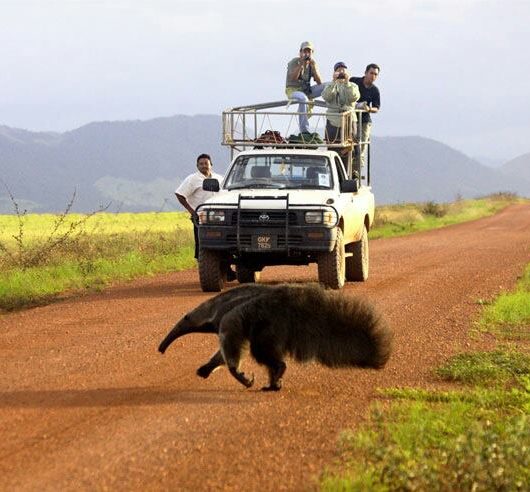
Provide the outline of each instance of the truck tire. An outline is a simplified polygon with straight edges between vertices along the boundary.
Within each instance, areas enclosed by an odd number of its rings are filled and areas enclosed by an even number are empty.
[[[242,284],[247,283],[255,283],[259,280],[260,276],[260,272],[252,269],[244,265],[238,265],[236,272],[238,282]]]
[[[346,280],[351,281],[366,281],[369,273],[369,257],[368,234],[365,224],[364,224],[362,235],[360,240],[352,244],[352,256],[346,257]]]
[[[220,292],[223,288],[226,275],[226,271],[222,267],[222,259],[220,254],[214,251],[201,249],[199,252],[199,257],[198,261],[200,284],[203,292]]]
[[[345,249],[342,229],[338,228],[336,242],[334,249],[330,252],[320,253],[318,257],[318,272],[319,282],[326,287],[334,289],[340,289],[344,286],[345,280]]]

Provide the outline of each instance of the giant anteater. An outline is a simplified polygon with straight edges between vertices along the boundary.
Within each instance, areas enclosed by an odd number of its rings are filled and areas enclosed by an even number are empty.
[[[253,386],[253,376],[249,378],[239,370],[240,360],[245,347],[250,343],[250,351],[257,362],[266,366],[269,373],[269,385],[262,390],[279,390],[286,367],[284,359],[288,354],[298,361],[316,360],[329,367],[347,367],[352,366],[380,368],[387,363],[391,350],[392,334],[382,316],[366,301],[359,298],[347,296],[340,291],[326,290],[315,284],[281,284],[276,286],[256,285],[242,286],[223,293],[204,302],[183,317],[160,344],[159,351],[163,353],[176,338],[189,333],[219,333],[220,351],[213,356],[210,361],[198,369],[198,374],[206,378],[217,367],[226,364],[234,377],[246,387]]]

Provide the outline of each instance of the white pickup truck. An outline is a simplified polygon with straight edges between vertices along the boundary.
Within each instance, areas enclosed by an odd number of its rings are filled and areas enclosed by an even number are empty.
[[[374,198],[369,181],[369,163],[362,176],[359,160],[353,161],[354,149],[364,142],[354,136],[351,114],[343,113],[345,131],[339,142],[331,145],[319,143],[259,142],[256,128],[253,137],[249,136],[248,121],[254,121],[256,126],[261,110],[285,105],[286,101],[229,110],[223,113],[223,144],[231,146],[233,159],[221,184],[215,179],[204,179],[203,189],[217,192],[214,197],[197,207],[199,222],[199,274],[202,291],[221,291],[224,285],[229,265],[236,265],[237,280],[241,283],[257,282],[263,267],[274,265],[299,265],[318,264],[318,281],[328,288],[341,289],[346,281],[365,281],[369,274],[368,232],[374,220]],[[335,148],[347,157],[347,170]],[[241,130],[239,139],[237,131],[239,121]],[[312,119],[319,119],[315,111]],[[280,114],[269,112],[265,116]],[[289,113],[295,117],[300,113]]]

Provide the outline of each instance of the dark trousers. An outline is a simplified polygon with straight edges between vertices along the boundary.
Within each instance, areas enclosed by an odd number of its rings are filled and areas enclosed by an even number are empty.
[[[194,233],[194,237],[195,247],[194,258],[197,259],[198,259],[199,253],[199,241],[198,228],[195,222],[192,218]]]
[[[328,119],[326,126],[326,141],[329,143],[339,143],[341,140],[341,134],[340,136],[341,129],[340,127],[336,127],[329,122]],[[347,167],[347,159],[345,154],[343,154],[342,149],[336,148],[332,148],[328,147],[329,150],[332,150],[338,153],[342,161],[345,168]]]

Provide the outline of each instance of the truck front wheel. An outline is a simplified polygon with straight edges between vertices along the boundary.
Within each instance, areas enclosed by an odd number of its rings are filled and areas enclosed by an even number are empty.
[[[334,289],[340,289],[344,286],[345,280],[345,250],[343,234],[342,230],[338,227],[335,248],[330,252],[320,253],[318,257],[318,272],[319,282],[325,286]]]
[[[198,262],[200,283],[201,287],[204,292],[218,292],[223,289],[226,276],[226,272],[223,266],[221,255],[214,251],[210,250],[200,249]]]
[[[369,257],[368,234],[366,226],[363,226],[362,239],[352,244],[352,255],[346,258],[346,279],[349,281],[367,281],[369,270]]]

